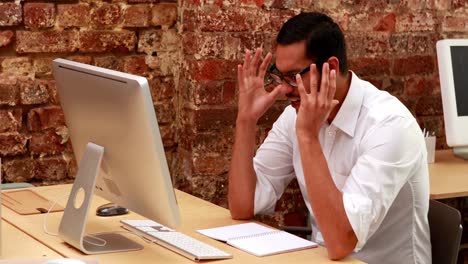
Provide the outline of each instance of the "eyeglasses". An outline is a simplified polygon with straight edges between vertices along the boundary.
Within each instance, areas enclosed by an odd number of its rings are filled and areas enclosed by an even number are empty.
[[[298,85],[296,81],[296,75],[298,74],[302,76],[304,74],[310,71],[310,65],[305,68],[297,73],[293,74],[284,75],[277,69],[275,64],[272,64],[269,68],[267,72],[268,72],[268,74],[265,80],[265,85],[268,85],[273,83],[274,82],[278,84],[280,84],[284,81],[285,82],[289,85],[293,87],[297,87]]]

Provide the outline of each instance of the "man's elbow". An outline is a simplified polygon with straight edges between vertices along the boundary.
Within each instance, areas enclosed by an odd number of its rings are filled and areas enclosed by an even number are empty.
[[[231,208],[230,209],[231,218],[235,220],[248,220],[252,218],[253,218],[253,212],[250,211],[252,210],[235,210]]]
[[[343,240],[330,245],[326,245],[327,250],[329,259],[334,260],[340,260],[346,257],[352,253],[357,243],[357,240],[352,239],[349,241]]]

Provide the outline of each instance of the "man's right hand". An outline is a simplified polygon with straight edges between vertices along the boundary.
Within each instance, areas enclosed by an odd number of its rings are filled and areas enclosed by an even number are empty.
[[[265,112],[272,106],[279,95],[288,93],[292,88],[282,84],[278,85],[270,92],[265,91],[264,80],[267,68],[272,58],[272,54],[268,53],[260,65],[262,50],[261,48],[257,48],[253,58],[249,49],[246,53],[243,65],[238,65],[238,81],[239,91],[238,114],[238,121],[246,121],[256,123]]]

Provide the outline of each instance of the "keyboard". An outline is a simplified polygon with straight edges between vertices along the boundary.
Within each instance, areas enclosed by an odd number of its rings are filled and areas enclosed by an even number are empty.
[[[169,249],[192,260],[199,261],[199,260],[222,259],[232,258],[232,255],[182,233],[176,231],[151,220],[120,220],[124,228],[144,237],[144,238]]]

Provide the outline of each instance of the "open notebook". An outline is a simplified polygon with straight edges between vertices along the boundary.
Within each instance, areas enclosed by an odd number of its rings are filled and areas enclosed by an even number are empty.
[[[318,245],[313,242],[296,236],[283,231],[270,228],[254,223],[244,223],[246,224],[241,224],[209,229],[197,230],[197,232],[217,240],[223,241],[235,247],[257,256],[265,256],[303,249],[316,247]]]

